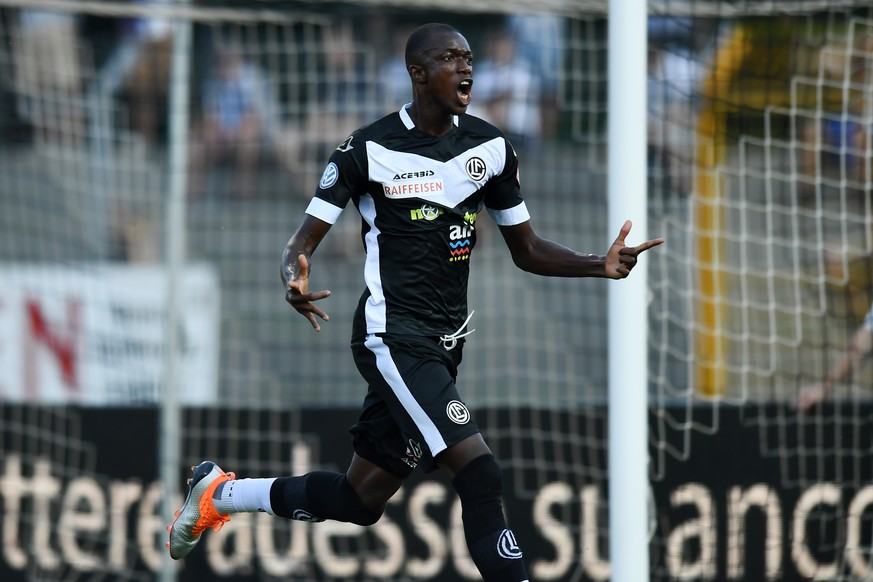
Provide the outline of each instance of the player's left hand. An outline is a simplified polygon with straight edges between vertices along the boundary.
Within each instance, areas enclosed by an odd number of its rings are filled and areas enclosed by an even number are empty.
[[[666,241],[662,238],[658,238],[650,240],[634,247],[626,247],[625,242],[626,238],[630,231],[633,223],[628,219],[622,227],[618,236],[612,244],[607,252],[605,264],[605,271],[606,277],[613,279],[621,279],[627,277],[637,262],[637,256],[642,252],[659,245]]]

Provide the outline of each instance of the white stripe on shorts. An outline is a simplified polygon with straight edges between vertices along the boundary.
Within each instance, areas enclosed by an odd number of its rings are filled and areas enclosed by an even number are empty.
[[[380,337],[371,334],[366,337],[365,346],[376,355],[377,366],[386,381],[411,418],[422,434],[433,458],[448,447],[441,434],[436,426],[417,402],[408,387],[403,380],[391,356],[389,348]]]

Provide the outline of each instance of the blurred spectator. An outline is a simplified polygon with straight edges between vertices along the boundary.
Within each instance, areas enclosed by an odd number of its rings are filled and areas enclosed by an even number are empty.
[[[809,411],[830,395],[836,384],[853,374],[873,349],[873,307],[870,308],[861,325],[857,327],[838,360],[831,367],[822,381],[802,388],[799,394],[795,405],[799,411],[804,413]]]
[[[141,210],[136,211],[123,201],[118,201],[112,208],[109,257],[110,260],[142,264],[154,264],[160,262],[161,254],[157,223],[149,216],[149,212]]]
[[[210,168],[218,164],[231,164],[235,172],[234,195],[241,198],[252,197],[256,191],[258,166],[263,157],[272,154],[276,121],[276,104],[268,85],[259,69],[242,55],[241,48],[235,45],[220,46],[216,53],[216,62],[204,84],[201,119],[192,132],[192,164],[190,193],[194,197],[202,197]]]
[[[648,142],[649,174],[668,190],[689,193],[691,186],[691,168],[693,164],[693,136],[696,131],[699,85],[705,71],[701,63],[702,57],[696,49],[692,38],[683,36],[683,31],[691,30],[691,24],[684,19],[661,18],[649,19],[650,45],[648,56],[647,88],[648,118],[647,128]]]
[[[18,35],[12,39],[15,44],[15,73],[16,91],[20,96],[18,106],[19,112],[34,128],[36,138],[45,141],[79,141],[82,137],[83,118],[81,108],[82,77],[80,67],[77,17],[72,12],[54,12],[27,9],[19,11],[18,20]]]
[[[301,185],[300,194],[308,199],[323,170],[323,160],[353,131],[365,123],[373,121],[379,116],[383,102],[381,94],[382,86],[373,81],[376,77],[374,60],[366,60],[370,49],[364,50],[356,41],[351,26],[346,23],[337,23],[324,27],[320,32],[320,49],[307,60],[299,74],[303,79],[312,78],[317,80],[303,90],[315,97],[302,103],[303,113],[299,120],[286,126],[283,131],[281,146],[283,160],[289,172],[295,174],[295,182]],[[409,84],[408,75],[404,70],[403,75]]]
[[[382,62],[379,77],[383,84],[382,92],[387,110],[398,110],[404,105],[412,100],[411,83],[405,60],[405,46],[408,38],[415,26],[411,25],[406,25],[393,28],[391,52]]]
[[[516,148],[523,149],[534,146],[540,141],[542,124],[540,115],[539,88],[536,77],[525,60],[518,58],[516,41],[505,28],[491,30],[486,36],[484,50],[477,54],[473,69],[474,97],[470,112],[487,120],[503,130]]]
[[[807,120],[803,126],[803,139],[805,143],[802,162],[804,173],[812,179],[827,177],[838,179],[844,178],[849,181],[854,182],[861,188],[866,180],[865,169],[866,132],[863,125],[854,120],[838,118],[840,113],[825,113],[820,119],[812,118]]]
[[[374,121],[382,114],[375,89],[375,85],[368,81],[367,52],[357,45],[352,28],[344,23],[328,27],[323,31],[324,64],[319,82],[319,99],[312,104],[315,112],[341,116],[343,125],[351,124],[344,134],[363,123]]]
[[[165,125],[169,91],[173,34],[172,23],[166,19],[142,18],[128,22],[127,41],[135,46],[136,54],[125,77],[122,91],[128,102],[132,129],[140,133],[149,144],[155,144]],[[156,0],[133,0],[138,4],[154,4]]]
[[[562,67],[561,56],[564,48],[565,30],[564,18],[556,15],[542,14],[514,14],[508,17],[507,25],[509,34],[515,39],[518,58],[526,63],[530,72],[535,76],[539,94],[542,137],[549,139],[555,136],[558,122],[558,85]]]
[[[802,171],[811,180],[830,178],[836,180],[844,179],[857,183],[856,187],[863,188],[866,181],[867,129],[859,120],[864,111],[842,111],[846,104],[841,96],[831,110],[818,111],[819,115],[807,118],[802,126],[804,144],[801,157]],[[827,45],[820,53],[818,75],[833,87],[841,87],[849,80],[861,86],[870,82],[864,75],[869,75],[867,61],[862,58],[859,63],[851,62],[843,50],[836,51]],[[828,99],[823,99],[817,104],[824,108],[828,105]],[[856,48],[857,54],[863,54],[864,44]],[[867,52],[873,54],[873,41],[870,42]],[[826,85],[823,90],[829,90]]]

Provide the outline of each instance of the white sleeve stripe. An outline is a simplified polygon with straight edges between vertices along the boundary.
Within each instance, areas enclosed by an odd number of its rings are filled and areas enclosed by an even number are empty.
[[[531,218],[524,202],[521,203],[511,208],[503,210],[497,210],[488,208],[488,212],[494,221],[498,226],[512,226],[523,223]]]
[[[343,209],[321,199],[316,197],[314,197],[309,204],[305,212],[312,216],[330,224],[335,224]]]

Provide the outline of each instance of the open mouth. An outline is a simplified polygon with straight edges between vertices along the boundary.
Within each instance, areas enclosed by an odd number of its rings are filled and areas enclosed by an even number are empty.
[[[472,90],[473,79],[464,79],[459,85],[457,91],[459,99],[462,104],[467,105],[471,102],[472,94],[471,90]]]

